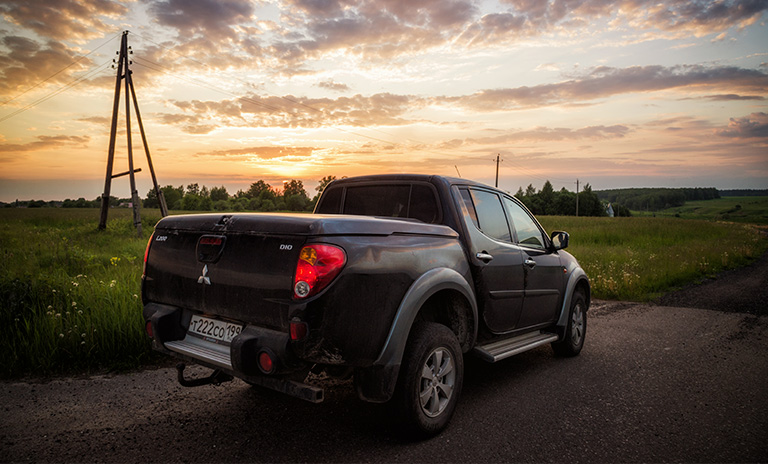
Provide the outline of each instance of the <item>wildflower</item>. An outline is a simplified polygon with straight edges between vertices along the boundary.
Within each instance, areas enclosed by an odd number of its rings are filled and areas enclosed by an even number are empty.
[[[138,299],[138,295],[137,294],[133,294],[133,298],[136,299]]]
[[[64,334],[62,333],[60,333],[59,336],[59,338],[64,338]]]
[[[48,305],[47,308],[48,310],[52,310],[53,309],[51,305]]]
[[[81,310],[79,310],[77,311],[78,315],[82,315],[83,313],[83,311]]]
[[[81,341],[80,345],[85,345],[85,341]]]
[[[79,274],[75,277],[77,278],[81,278],[85,276],[83,274]]]
[[[72,285],[76,287],[80,284],[79,283],[74,281],[72,281]]]
[[[55,317],[59,318],[61,317],[61,313],[56,313]]]
[[[70,315],[70,312],[68,311],[67,310],[65,314],[67,315]]]
[[[51,291],[54,293],[56,293],[56,290],[54,289]]]
[[[19,322],[20,319],[19,318],[15,318],[14,320],[15,322]]]
[[[110,263],[114,266],[118,266],[117,265],[121,258],[117,257],[113,257],[110,259]]]
[[[83,338],[87,337],[86,336],[86,333],[82,333],[81,336]]]
[[[112,280],[110,283],[110,288],[114,288],[116,284],[116,280]]]
[[[72,303],[72,307],[76,307],[77,305],[77,304],[74,300]]]

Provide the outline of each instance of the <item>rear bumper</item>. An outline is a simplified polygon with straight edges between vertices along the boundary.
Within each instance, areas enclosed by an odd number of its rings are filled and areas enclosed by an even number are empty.
[[[144,320],[151,323],[154,336],[153,349],[185,361],[200,364],[240,378],[249,383],[272,389],[312,402],[319,402],[323,400],[323,390],[318,388],[283,377],[307,365],[290,354],[288,348],[290,339],[288,334],[260,327],[246,325],[229,346],[213,344],[186,334],[192,314],[176,307],[154,303],[147,303],[144,308]],[[258,355],[266,350],[275,358],[275,371],[269,375],[262,372],[258,364]]]

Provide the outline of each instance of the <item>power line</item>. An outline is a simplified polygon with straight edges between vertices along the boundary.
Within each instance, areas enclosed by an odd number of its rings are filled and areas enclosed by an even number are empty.
[[[21,108],[0,118],[0,123],[1,123],[46,101],[71,88],[79,84],[105,69],[108,68],[111,62],[106,62],[86,74],[72,81],[56,90]]]
[[[76,63],[94,53],[101,48],[116,38],[121,33],[118,33],[91,51],[87,54],[81,56],[73,61],[68,65],[46,78],[40,81],[36,84],[29,88],[23,92],[1,103],[0,102],[0,106],[4,106],[9,103],[17,99],[32,90],[38,87],[67,69],[76,64]]]

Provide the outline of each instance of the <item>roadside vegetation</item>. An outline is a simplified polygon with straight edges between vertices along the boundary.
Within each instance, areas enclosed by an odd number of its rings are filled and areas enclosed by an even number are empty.
[[[112,208],[106,231],[97,231],[99,210],[91,208],[1,208],[0,213],[0,305],[0,377],[5,378],[28,374],[43,375],[134,368],[151,363],[154,358],[144,331],[140,290],[140,278],[148,233],[137,239],[129,208]],[[751,225],[657,217],[608,218],[602,217],[540,216],[547,231],[566,230],[571,234],[570,251],[577,257],[591,279],[594,298],[609,299],[646,300],[676,287],[746,263],[765,252],[768,243]],[[144,231],[150,230],[160,218],[158,210],[142,209]]]

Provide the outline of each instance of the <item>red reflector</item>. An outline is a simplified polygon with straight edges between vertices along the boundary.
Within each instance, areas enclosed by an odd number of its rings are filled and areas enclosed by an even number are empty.
[[[146,330],[147,333],[150,338],[154,338],[152,325],[151,321],[148,321],[145,326]]]
[[[258,361],[259,363],[259,368],[266,374],[270,374],[274,369],[274,362],[272,358],[268,352],[264,351],[259,353]]]
[[[308,330],[308,325],[304,322],[290,322],[290,336],[292,341],[298,341],[303,339],[307,336]]]
[[[223,240],[219,237],[204,237],[200,239],[200,244],[203,245],[221,245],[222,241]]]

